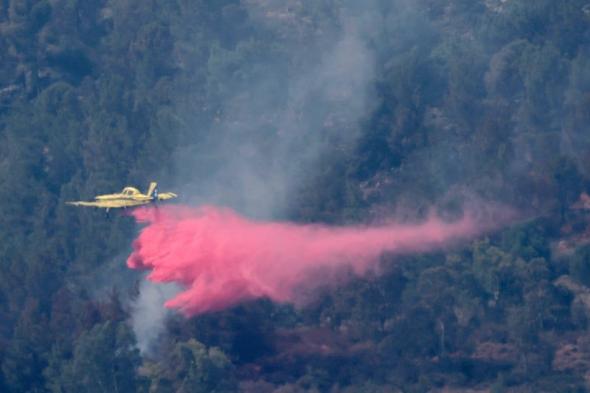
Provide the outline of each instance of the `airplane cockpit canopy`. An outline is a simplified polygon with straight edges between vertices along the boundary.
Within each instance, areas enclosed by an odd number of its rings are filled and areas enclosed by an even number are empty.
[[[139,190],[133,187],[125,187],[122,192],[123,195],[131,196],[132,195],[140,194]]]

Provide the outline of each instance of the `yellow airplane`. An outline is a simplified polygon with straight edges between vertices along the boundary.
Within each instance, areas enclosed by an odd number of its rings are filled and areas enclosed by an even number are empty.
[[[177,194],[171,192],[159,193],[156,182],[151,182],[146,194],[142,194],[139,190],[133,187],[126,187],[119,193],[100,195],[96,196],[94,201],[76,201],[66,202],[66,204],[77,206],[105,208],[107,213],[108,213],[111,208],[124,208],[133,207],[170,199],[176,198]]]

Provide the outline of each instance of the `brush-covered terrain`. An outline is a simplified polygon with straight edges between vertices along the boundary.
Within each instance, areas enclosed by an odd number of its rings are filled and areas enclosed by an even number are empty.
[[[590,189],[590,4],[585,0],[241,0],[0,0],[0,392],[283,392],[584,392],[590,388]],[[143,276],[124,265],[139,228],[132,217],[70,207],[64,202],[117,191],[127,184],[143,188],[158,179],[161,190],[178,192],[187,204],[211,203],[230,206],[249,216],[306,223],[363,224],[393,213],[400,219],[417,220],[435,210],[446,216],[460,215],[462,208],[495,205],[513,211],[511,224],[443,251],[406,255],[382,255],[379,272],[324,289],[302,308],[260,300],[190,318],[172,312],[158,334],[151,336],[144,330],[158,319],[145,312],[138,318]]]

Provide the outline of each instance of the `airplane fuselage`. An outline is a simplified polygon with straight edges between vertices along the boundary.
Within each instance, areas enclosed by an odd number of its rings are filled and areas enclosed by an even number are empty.
[[[176,198],[177,194],[170,192],[158,193],[156,182],[152,182],[146,194],[141,193],[139,190],[133,187],[126,187],[119,193],[99,195],[95,197],[94,201],[84,201],[66,202],[71,205],[104,208],[108,210],[112,208],[122,208],[133,207],[170,199]]]

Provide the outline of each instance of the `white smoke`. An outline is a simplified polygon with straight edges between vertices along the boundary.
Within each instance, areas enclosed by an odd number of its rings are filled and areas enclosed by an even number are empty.
[[[138,297],[132,306],[132,327],[137,340],[137,345],[141,353],[148,353],[154,344],[163,332],[166,318],[172,312],[164,307],[164,302],[179,293],[182,290],[174,284],[155,284],[147,280],[142,280],[140,285]]]

